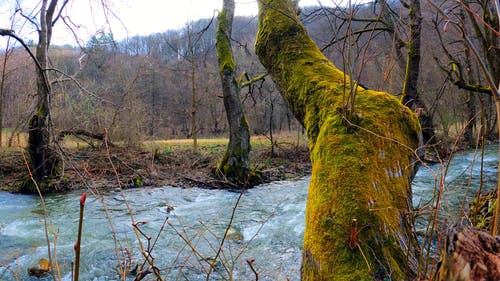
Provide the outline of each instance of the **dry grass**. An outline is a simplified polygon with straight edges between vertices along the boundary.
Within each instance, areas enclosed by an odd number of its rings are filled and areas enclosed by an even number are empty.
[[[144,141],[142,146],[146,149],[159,149],[167,147],[176,148],[174,147],[183,148],[189,148],[193,146],[193,139],[171,139],[169,140],[160,140]],[[307,139],[304,135],[300,135],[297,139],[297,136],[292,133],[283,133],[275,136],[274,139],[275,143],[279,145],[282,144],[293,144],[298,146],[307,144]],[[202,139],[198,139],[198,145],[201,147],[226,146],[228,142],[228,138],[204,138]],[[252,147],[260,149],[265,147],[270,146],[270,141],[268,137],[262,136],[251,136],[251,143]]]
[[[167,140],[150,140],[142,142],[141,147],[148,150],[153,149],[161,149],[167,147],[171,147],[188,148],[193,146],[193,139],[169,139]],[[293,144],[298,146],[307,144],[307,137],[302,134],[297,134],[297,132],[284,132],[274,135],[274,140],[276,144]],[[80,139],[68,135],[61,144],[64,148],[75,149],[85,148],[89,146],[89,143]],[[200,147],[221,146],[226,146],[228,142],[228,138],[201,138],[197,140]],[[270,145],[270,141],[268,137],[260,135],[256,136],[251,136],[251,145],[256,148],[262,148]],[[28,137],[27,133],[19,133],[14,136],[12,146],[16,148],[21,147],[26,147]],[[4,129],[2,133],[2,140],[1,147],[5,148],[8,144],[8,142],[12,135],[12,129]],[[116,142],[115,144],[121,145],[121,142]]]
[[[28,137],[26,133],[22,133],[15,135],[12,141],[12,146],[15,147],[25,147],[27,143],[27,137]],[[3,147],[7,147],[9,139],[11,138],[12,134],[12,130],[8,129],[4,129],[2,132],[2,141],[1,146]]]
[[[198,149],[195,153],[192,148],[192,140],[186,139],[147,141],[138,146],[128,147],[118,143],[110,149],[112,161],[117,168],[123,185],[132,187],[137,185],[136,180],[140,179],[140,185],[150,185],[154,186],[173,185],[186,187],[193,186],[203,186],[209,188],[218,188],[212,174],[213,169],[221,159],[226,149],[228,140],[224,138],[198,139]],[[116,178],[112,170],[103,145],[95,142],[95,147],[90,147],[88,143],[68,137],[63,144],[65,152],[64,176],[61,180],[59,190],[78,189],[84,187],[86,181],[97,187],[111,188],[117,186]],[[307,143],[305,139],[298,140],[280,136],[274,140],[274,154],[272,153],[270,141],[266,137],[258,136],[252,138],[251,165],[262,171],[268,181],[300,177],[310,172]],[[0,189],[16,190],[16,186],[26,177],[26,168],[18,161],[21,157],[22,148],[18,146],[9,148],[0,148]]]

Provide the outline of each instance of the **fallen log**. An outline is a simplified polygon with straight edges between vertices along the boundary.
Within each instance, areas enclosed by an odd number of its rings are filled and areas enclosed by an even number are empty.
[[[113,143],[106,139],[106,135],[104,133],[98,134],[89,132],[82,129],[78,129],[76,130],[64,130],[60,132],[59,133],[57,137],[57,141],[62,141],[66,136],[71,135],[72,135],[84,141],[89,142],[82,138],[83,137],[84,137],[101,141],[101,142],[106,143],[113,148],[114,144]]]

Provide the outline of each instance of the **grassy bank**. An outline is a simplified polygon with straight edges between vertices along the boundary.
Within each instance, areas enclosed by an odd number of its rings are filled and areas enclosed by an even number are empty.
[[[58,181],[54,191],[63,191],[84,188],[115,188],[120,186],[124,188],[146,186],[159,186],[168,185],[186,187],[197,186],[207,188],[219,188],[225,185],[212,177],[212,171],[225,151],[228,140],[223,138],[209,139],[199,139],[197,152],[192,150],[192,140],[166,140],[146,141],[133,147],[123,145],[119,143],[107,149],[101,144],[90,146],[84,142],[69,138],[63,143],[64,171]],[[282,136],[277,138],[272,148],[270,141],[264,137],[255,137],[251,139],[253,149],[251,156],[252,166],[261,171],[267,181],[298,178],[310,173],[310,167],[307,144],[307,140]],[[16,192],[23,182],[29,179],[29,173],[23,156],[24,150],[21,146],[6,148],[0,148],[0,189]]]

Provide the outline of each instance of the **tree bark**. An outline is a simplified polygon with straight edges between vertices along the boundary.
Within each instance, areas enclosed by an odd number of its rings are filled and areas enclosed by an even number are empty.
[[[491,236],[488,232],[461,226],[457,226],[449,229],[444,246],[441,252],[441,261],[434,280],[438,281],[459,280],[464,281],[487,280],[500,280],[500,239]]]
[[[191,98],[191,136],[193,140],[193,151],[197,153],[198,145],[198,139],[197,135],[198,131],[197,124],[197,102],[195,72],[196,74],[196,67],[194,51],[194,46],[192,45],[192,41],[191,37],[192,35],[190,32],[189,37],[189,42],[191,57],[190,63],[191,65],[191,91],[192,89]]]
[[[356,111],[351,113],[345,103],[350,92],[349,78],[326,59],[310,38],[297,16],[290,0],[265,0],[259,2],[259,26],[256,45],[257,54],[278,87],[296,117],[306,127],[309,138],[312,173],[306,210],[306,225],[301,276],[302,280],[382,280],[386,278],[393,280],[407,280],[413,277],[416,266],[417,249],[410,213],[412,201],[410,183],[415,170],[412,164],[416,156],[416,148],[421,138],[420,127],[415,114],[394,97],[388,94],[356,87]]]
[[[409,38],[407,44],[407,60],[405,72],[405,77],[403,89],[403,104],[407,105],[409,108],[414,109],[419,107],[423,107],[422,101],[420,100],[417,87],[418,87],[418,80],[420,72],[421,46],[421,28],[422,22],[420,4],[420,0],[411,0],[407,7],[409,11],[409,22],[410,27],[409,34]]]
[[[236,66],[232,53],[230,40],[231,36],[235,5],[234,0],[224,0],[222,9],[218,17],[218,23],[216,37],[216,43],[219,68],[219,72],[222,84],[224,105],[229,126],[230,137],[227,149],[222,161],[218,164],[217,171],[223,177],[234,183],[237,183],[243,186],[247,185],[250,173],[249,154],[251,149],[250,142],[250,133],[248,124],[244,114],[243,106],[240,97],[240,87],[237,82],[235,70]]]
[[[408,2],[409,18],[409,36],[407,44],[407,57],[403,90],[403,104],[416,111],[422,128],[423,137],[426,144],[433,144],[436,142],[435,137],[434,128],[431,117],[424,103],[421,99],[418,90],[418,84],[420,71],[421,49],[421,40],[422,20],[420,4],[420,0],[412,0]]]
[[[5,88],[5,81],[7,78],[6,72],[7,62],[9,55],[10,52],[9,47],[10,39],[7,43],[7,46],[4,55],[2,69],[0,84],[0,147],[2,147],[3,141],[3,117],[4,113],[3,108],[3,104]]]
[[[466,107],[467,119],[466,121],[469,123],[464,130],[464,138],[467,143],[469,147],[475,147],[476,144],[474,136],[474,132],[476,121],[476,106],[475,97],[477,93],[469,90],[467,93],[467,99],[465,103]],[[464,47],[465,61],[467,69],[472,69],[473,65],[472,64],[472,59],[466,45]],[[468,81],[470,85],[474,84],[474,79],[471,71],[468,75]],[[462,18],[465,22],[465,16],[462,16]],[[480,129],[484,131],[484,128]]]
[[[48,68],[48,51],[52,34],[52,22],[56,6],[58,1],[54,0],[51,1],[43,0],[40,11],[40,25],[38,33],[39,37],[35,55],[37,61],[40,67],[36,67],[37,79],[36,83],[37,91],[37,111],[31,118],[29,122],[28,149],[32,173],[34,178],[42,189],[50,176],[55,174],[58,163],[57,159],[50,144],[49,122],[50,110],[50,97],[51,91],[46,69]]]

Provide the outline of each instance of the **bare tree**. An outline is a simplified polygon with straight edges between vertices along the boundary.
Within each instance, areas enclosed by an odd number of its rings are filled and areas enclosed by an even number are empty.
[[[434,127],[432,122],[432,118],[429,114],[427,107],[420,96],[418,87],[419,77],[421,70],[420,66],[421,58],[421,44],[422,22],[422,16],[420,4],[420,0],[410,0],[407,2],[402,2],[404,7],[408,9],[409,13],[409,37],[406,43],[407,54],[406,63],[404,83],[402,95],[403,95],[403,104],[417,112],[422,129],[424,141],[429,144],[435,143]]]
[[[48,76],[49,61],[48,56],[48,51],[50,47],[52,35],[52,28],[56,23],[62,10],[69,0],[64,0],[57,11],[58,0],[42,0],[39,13],[38,40],[35,56],[39,66],[36,70],[37,76],[37,109],[35,113],[31,118],[29,122],[28,153],[29,151],[31,168],[36,181],[42,183],[47,183],[48,178],[57,174],[59,158],[51,146],[50,129],[51,124],[50,115],[50,109],[51,87]]]
[[[443,67],[449,76],[456,85],[462,88],[488,94],[493,98],[496,112],[496,121],[497,139],[500,139],[500,62],[500,30],[500,3],[497,1],[490,1],[486,0],[477,2],[480,6],[483,15],[479,14],[471,8],[471,3],[466,3],[459,1],[460,8],[465,10],[469,17],[478,43],[474,41],[472,36],[469,35],[463,21],[460,18],[456,19],[453,14],[448,14],[436,5],[431,2],[431,4],[446,23],[446,27],[450,27],[459,35],[462,42],[466,47],[467,51],[472,56],[481,76],[483,84],[478,84],[472,85],[468,83],[464,75],[464,70],[459,62],[452,61],[451,69],[447,70]],[[493,236],[500,234],[500,204],[496,204],[491,231]],[[444,50],[449,58],[453,57],[443,43]],[[497,185],[497,198],[500,198],[500,180]],[[500,168],[497,175],[500,177]]]
[[[198,146],[198,134],[200,130],[198,123],[198,104],[199,102],[197,84],[197,70],[198,62],[206,60],[206,56],[210,49],[210,47],[203,44],[207,33],[212,25],[213,19],[211,19],[206,25],[200,28],[195,32],[196,25],[198,26],[206,23],[203,21],[193,22],[186,25],[186,43],[184,52],[180,53],[183,59],[188,61],[190,65],[189,69],[190,73],[191,102],[190,109],[190,132],[189,134],[193,140],[193,150],[196,151]]]
[[[4,107],[5,85],[7,77],[7,62],[12,51],[10,48],[10,37],[7,42],[6,48],[3,57],[2,65],[2,69],[0,79],[0,133],[0,147],[2,147],[3,139],[3,119],[4,113],[3,109]]]
[[[36,101],[35,108],[32,112],[28,122],[28,147],[30,170],[33,174],[33,178],[42,193],[47,191],[57,183],[53,179],[58,176],[60,170],[61,154],[54,142],[56,139],[54,132],[52,116],[52,105],[53,91],[52,87],[65,81],[73,82],[77,87],[81,88],[81,86],[75,78],[53,67],[52,63],[49,59],[49,51],[51,49],[51,41],[53,33],[53,28],[59,20],[63,20],[69,29],[75,26],[65,15],[61,14],[70,0],[42,0],[33,13],[29,14],[24,14],[21,8],[16,9],[16,13],[20,13],[27,21],[35,27],[38,34],[38,40],[36,44],[34,55],[29,46],[18,36],[13,31],[4,29],[0,30],[0,35],[13,37],[22,44],[24,48],[28,53],[35,64],[36,68]],[[35,192],[35,186],[28,180],[21,190],[27,192]],[[53,78],[60,74],[68,79],[49,79],[49,75],[53,73]],[[103,9],[107,10],[106,1],[99,1]]]
[[[244,112],[240,97],[240,87],[236,79],[236,66],[231,48],[231,36],[235,5],[233,0],[224,0],[222,9],[218,16],[217,35],[217,43],[216,43],[218,54],[219,69],[222,85],[224,104],[230,132],[228,147],[224,156],[217,168],[217,172],[232,182],[241,184],[244,186],[248,179],[250,171],[249,159],[250,145],[250,136],[249,127]]]
[[[50,128],[51,128],[50,111],[50,107],[51,87],[48,76],[49,61],[48,58],[48,51],[50,47],[52,35],[52,29],[60,17],[62,11],[69,0],[64,0],[58,8],[58,0],[42,0],[40,6],[38,22],[33,19],[28,18],[32,23],[37,25],[38,39],[35,54],[33,58],[36,65],[37,80],[36,84],[37,92],[37,101],[35,114],[29,119],[28,153],[29,151],[31,171],[34,178],[42,189],[46,189],[49,178],[57,174],[59,160],[57,155],[51,145]],[[22,40],[13,33],[3,32],[1,35],[6,35],[14,37],[24,45],[27,51],[31,54],[30,50]],[[29,191],[34,192],[33,187],[28,187]]]
[[[493,0],[476,0],[470,1],[442,2],[439,6],[432,4],[436,9],[450,11],[446,14],[438,13],[434,20],[438,37],[444,56],[435,58],[438,64],[451,82],[460,89],[470,91],[467,105],[469,109],[469,118],[473,119],[475,115],[473,103],[475,98],[470,95],[484,94],[479,97],[488,108],[494,108],[495,98],[495,90],[490,84],[498,86],[500,79],[500,52],[498,2]],[[485,110],[487,138],[496,139],[497,123],[496,113],[492,109],[492,113]],[[459,28],[458,39],[455,33],[446,32],[451,26]],[[470,130],[467,134],[471,134]]]

